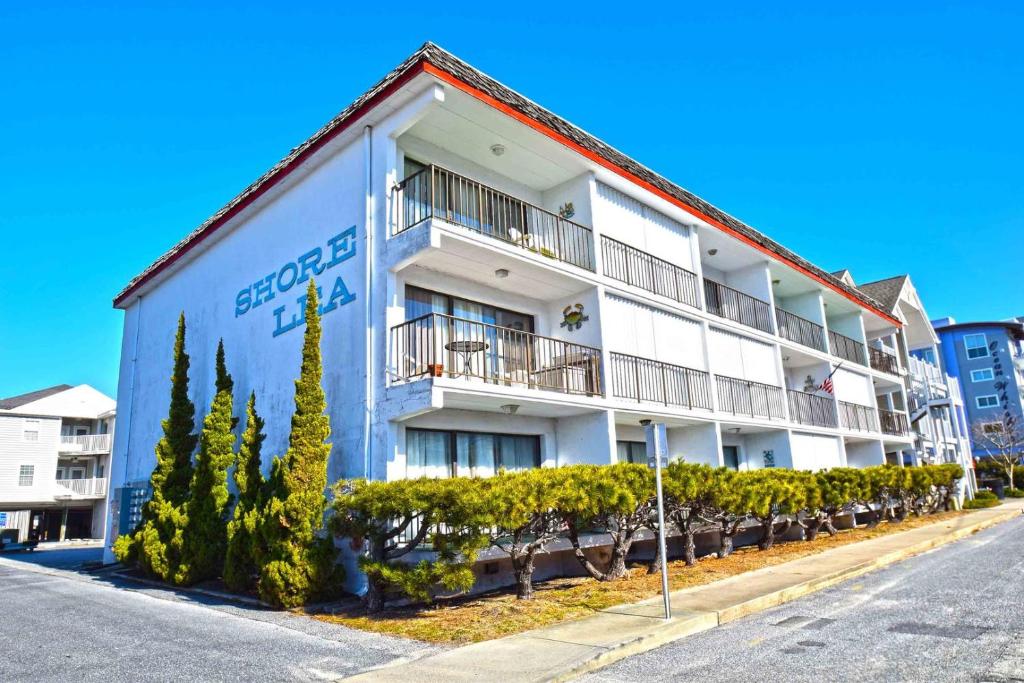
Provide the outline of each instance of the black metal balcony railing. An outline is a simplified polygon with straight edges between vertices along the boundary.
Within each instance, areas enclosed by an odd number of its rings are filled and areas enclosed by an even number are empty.
[[[425,376],[475,379],[499,385],[518,386],[583,395],[597,395],[602,393],[600,378],[600,349],[509,328],[433,313],[399,324],[391,330],[391,370],[398,380],[410,380]]]
[[[700,307],[697,275],[693,272],[616,240],[602,236],[603,271],[606,276],[663,296],[696,308]]]
[[[826,351],[824,339],[824,327],[783,309],[776,307],[776,318],[779,336],[789,340],[820,351]]]
[[[838,422],[835,401],[830,397],[826,397],[789,389],[788,394],[791,420],[800,424],[823,427],[838,427]]]
[[[899,374],[898,364],[896,356],[884,350],[868,346],[870,367],[880,371],[895,375]]]
[[[831,330],[828,332],[832,355],[863,365],[867,365],[865,354],[865,346],[861,342]]]
[[[590,229],[458,174],[432,165],[398,183],[396,209],[398,213],[395,233],[400,233],[428,219],[435,217],[547,257],[589,270],[594,271],[593,235]]]
[[[704,283],[706,309],[710,313],[769,333],[773,333],[773,328],[770,304],[722,284],[705,278]]]
[[[612,352],[610,356],[612,377],[612,395],[621,398],[658,403],[668,406],[676,406],[711,410],[713,406],[710,389],[710,373],[694,369],[630,355]]]
[[[881,431],[886,434],[897,436],[908,436],[910,432],[909,422],[907,416],[903,413],[879,409],[878,412],[880,420]]]
[[[878,416],[877,410],[875,408],[845,401],[838,401],[839,410],[842,426],[848,429],[858,431],[876,432],[880,431]]]
[[[763,417],[771,419],[786,418],[784,390],[780,387],[753,381],[716,375],[716,385],[720,410],[737,415],[748,415],[752,417]]]

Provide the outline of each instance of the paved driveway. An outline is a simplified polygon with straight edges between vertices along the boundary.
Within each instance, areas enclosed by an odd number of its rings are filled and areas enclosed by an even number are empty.
[[[618,662],[583,679],[590,682],[653,681],[751,682],[884,681],[1024,681],[1024,517],[1004,523],[963,540],[793,602]]]
[[[331,680],[402,658],[426,653],[432,650],[421,643],[367,633],[320,622],[307,617],[235,605],[165,589],[149,589],[108,577],[99,577],[55,567],[77,566],[79,556],[88,557],[88,548],[0,556],[0,681],[258,681]]]

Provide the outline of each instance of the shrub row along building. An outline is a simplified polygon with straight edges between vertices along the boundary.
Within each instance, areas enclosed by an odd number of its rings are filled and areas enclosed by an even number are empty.
[[[831,274],[433,45],[428,43],[131,282],[114,301],[125,313],[118,405],[122,423],[113,450],[124,494],[144,487],[154,464],[153,451],[166,410],[173,330],[179,311],[185,310],[195,405],[210,404],[216,342],[223,337],[238,398],[254,390],[267,423],[266,453],[285,451],[301,342],[303,283],[314,277],[322,297],[324,378],[332,425],[330,477],[444,477],[574,463],[606,463],[643,458],[642,418],[666,423],[671,457],[736,468],[869,466],[884,463],[963,462],[967,452],[959,389],[938,367],[912,355],[938,342],[908,277],[858,286],[847,272]]]

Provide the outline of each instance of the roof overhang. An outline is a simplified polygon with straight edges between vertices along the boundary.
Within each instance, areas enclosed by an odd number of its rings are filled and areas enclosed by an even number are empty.
[[[598,165],[622,177],[717,229],[800,272],[854,303],[898,327],[901,322],[854,288],[807,262],[765,236],[635,162],[607,145],[496,82],[429,42],[295,150],[129,283],[114,299],[114,307],[124,308],[143,286],[162,273],[271,189],[275,187],[337,136],[353,127],[415,77],[425,73],[481,101],[576,152]],[[468,81],[467,74],[502,93],[502,100]]]

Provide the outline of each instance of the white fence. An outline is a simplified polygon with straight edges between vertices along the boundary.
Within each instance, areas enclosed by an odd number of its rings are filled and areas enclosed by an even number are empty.
[[[56,481],[58,485],[67,489],[72,493],[83,496],[105,496],[107,491],[107,478],[84,478],[82,479],[60,479]]]
[[[111,434],[93,434],[89,435],[61,435],[60,452],[87,453],[105,453],[110,451],[111,439]]]

